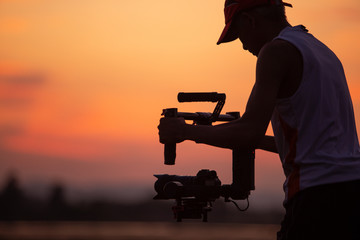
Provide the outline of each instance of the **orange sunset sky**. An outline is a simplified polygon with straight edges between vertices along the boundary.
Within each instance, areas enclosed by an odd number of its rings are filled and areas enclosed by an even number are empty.
[[[187,174],[194,175],[201,168],[215,169],[224,183],[231,181],[231,151],[187,142],[178,145],[176,166],[163,166],[163,145],[158,143],[157,126],[163,108],[178,107],[180,111],[213,111],[213,103],[177,103],[177,92],[182,91],[214,91],[227,93],[227,101],[223,111],[238,111],[243,112],[254,80],[256,58],[243,50],[240,41],[218,46],[216,44],[224,25],[223,0],[135,0],[0,0],[0,181],[13,171],[23,183],[47,181],[59,181],[82,188],[97,186],[122,186],[129,184],[146,186],[151,195],[154,173]],[[317,37],[330,47],[343,62],[353,100],[358,129],[360,128],[360,49],[358,42],[360,35],[360,0],[292,0],[294,8],[286,10],[291,25],[303,24]],[[257,150],[256,169],[256,195],[268,194],[282,198],[281,187],[283,179],[281,167],[276,155]]]

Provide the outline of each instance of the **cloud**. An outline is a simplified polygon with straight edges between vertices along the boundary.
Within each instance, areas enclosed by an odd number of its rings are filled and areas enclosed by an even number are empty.
[[[0,125],[0,139],[5,136],[16,135],[18,135],[25,131],[24,130],[24,129],[20,127],[16,124],[12,123],[8,123],[10,124],[5,125],[7,124]]]
[[[2,116],[0,119],[0,148],[4,148],[7,146],[9,138],[22,135],[25,131],[25,130],[29,116],[29,110],[33,101],[37,98],[38,91],[41,86],[45,84],[45,78],[42,74],[32,73],[0,73],[0,115]]]
[[[41,74],[37,74],[30,73],[26,74],[0,74],[0,112],[2,108],[11,108],[13,109],[19,107],[23,107],[29,105],[36,96],[36,92],[41,86],[45,84],[45,77]]]
[[[0,84],[2,85],[21,86],[40,86],[44,84],[45,80],[43,74],[35,73],[20,74],[22,73],[18,74],[0,74]]]
[[[24,129],[22,125],[20,124],[15,123],[11,122],[7,122],[7,123],[0,124],[0,158],[2,158],[3,157],[1,153],[6,147],[6,142],[9,137],[18,136],[24,133]]]

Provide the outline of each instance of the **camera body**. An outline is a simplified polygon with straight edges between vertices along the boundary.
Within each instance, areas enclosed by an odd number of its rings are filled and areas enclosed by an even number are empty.
[[[163,200],[174,199],[176,200],[176,205],[172,208],[174,215],[178,222],[182,221],[183,218],[190,219],[203,219],[203,221],[207,221],[207,214],[211,209],[211,203],[221,196],[222,186],[216,172],[205,169],[198,171],[197,176],[182,176],[163,174],[165,175],[154,175],[158,178],[155,184],[155,189],[158,194],[153,198],[158,200],[163,199]]]
[[[232,149],[233,155],[232,167],[233,173],[233,183],[229,185],[222,185],[220,180],[217,175],[216,171],[205,169],[199,171],[196,176],[183,176],[163,174],[161,175],[154,175],[157,179],[154,186],[157,195],[153,198],[156,200],[168,200],[172,199],[176,200],[176,204],[172,209],[176,220],[180,222],[184,219],[202,219],[206,223],[208,219],[208,212],[211,211],[213,202],[220,197],[224,197],[225,202],[232,202],[241,210],[233,200],[248,200],[251,190],[255,190],[254,183],[254,150],[244,149]],[[196,125],[210,125],[217,121],[232,121],[240,118],[239,112],[231,112],[224,115],[220,114],[222,108],[225,103],[226,94],[212,92],[210,93],[179,93],[178,98],[179,102],[190,102],[199,101],[218,102],[213,113],[202,113],[204,112],[190,113],[178,112],[176,108],[172,108],[164,109],[162,115],[166,117],[182,117],[186,120],[193,120]],[[165,144],[164,153],[164,164],[169,165],[174,165],[176,156],[176,144]]]
[[[193,197],[200,200],[214,200],[220,197],[221,193],[221,182],[217,175],[216,171],[212,170],[203,169],[198,172],[196,176],[182,176],[163,174],[165,175],[154,175],[158,178],[154,186],[155,189],[158,194],[154,199],[168,199],[189,198]]]

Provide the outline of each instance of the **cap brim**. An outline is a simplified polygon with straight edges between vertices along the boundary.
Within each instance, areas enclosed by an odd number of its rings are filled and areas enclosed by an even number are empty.
[[[238,35],[231,26],[232,22],[231,20],[229,23],[227,23],[223,30],[221,35],[217,43],[217,45],[221,44],[222,43],[230,42],[236,40],[238,37]]]

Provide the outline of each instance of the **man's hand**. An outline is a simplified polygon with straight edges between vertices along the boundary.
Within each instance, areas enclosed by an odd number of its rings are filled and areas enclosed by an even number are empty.
[[[159,131],[159,138],[160,142],[164,144],[167,143],[179,143],[185,140],[184,135],[186,125],[184,118],[160,118],[160,123],[158,127]]]

